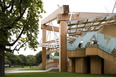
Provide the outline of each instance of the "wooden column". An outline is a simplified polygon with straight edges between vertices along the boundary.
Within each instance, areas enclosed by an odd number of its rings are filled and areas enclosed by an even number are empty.
[[[91,67],[90,66],[91,70],[91,74],[101,74],[102,73],[101,66],[101,58],[97,56],[91,56],[91,65],[90,63]]]
[[[59,53],[60,51],[59,56],[60,56],[59,61],[59,72],[66,72],[67,70],[67,21],[60,21],[60,25],[59,29],[60,33],[60,44],[59,51],[60,49]]]
[[[46,48],[44,47],[42,47],[42,69],[45,69],[46,67]],[[43,43],[46,42],[46,29],[42,29],[42,38],[43,36],[42,41]]]
[[[75,58],[75,72],[78,73],[84,73],[84,58],[82,57],[78,58]]]

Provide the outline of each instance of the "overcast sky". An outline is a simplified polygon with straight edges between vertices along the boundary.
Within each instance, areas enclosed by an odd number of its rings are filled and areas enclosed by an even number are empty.
[[[53,12],[57,9],[58,9],[58,6],[67,5],[69,5],[70,11],[71,12],[96,12],[107,13],[111,13],[114,6],[115,0],[42,0],[44,4],[44,10],[47,12],[44,14],[42,14],[43,18],[44,18]],[[41,47],[38,47],[37,51],[30,50],[28,47],[26,51],[23,50],[23,47],[19,52],[19,54],[30,55],[34,55],[41,50]],[[41,30],[40,28],[40,32],[38,36],[39,36],[38,42],[39,41],[40,43],[41,37]],[[16,50],[15,53],[16,54],[17,54]],[[39,26],[41,26],[40,24]],[[41,21],[40,22],[41,24]]]

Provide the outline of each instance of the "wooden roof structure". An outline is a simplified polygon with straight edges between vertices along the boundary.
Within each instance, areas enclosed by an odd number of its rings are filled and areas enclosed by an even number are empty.
[[[108,24],[111,24],[116,23],[116,15],[107,15],[109,16],[104,16],[93,18],[83,19],[71,21],[68,21],[68,32],[69,36],[79,36],[85,34],[87,32],[99,31],[102,27]]]
[[[53,31],[52,29],[52,25],[47,25],[49,24],[48,23],[54,20],[57,20],[58,25],[60,22],[61,21],[67,21],[67,26],[68,24],[67,28],[68,26],[67,33],[70,35],[68,36],[76,37],[81,36],[85,34],[87,32],[100,31],[98,30],[102,29],[102,27],[108,24],[111,24],[116,23],[116,14],[106,13],[89,13],[85,12],[87,13],[79,12],[69,13],[69,6],[67,5],[63,5],[63,6],[59,8],[44,19],[42,20],[41,25],[41,29],[44,30],[44,34],[45,32],[45,30],[52,31]],[[54,40],[50,40],[52,41],[43,41],[42,44],[40,44],[41,47],[50,48],[59,48],[59,43],[56,44],[55,42],[57,41]],[[55,26],[54,24],[53,27],[54,25],[54,31],[56,32],[59,32],[60,30],[60,28]],[[71,20],[70,22],[70,18],[71,16]],[[58,39],[57,40],[58,42]]]

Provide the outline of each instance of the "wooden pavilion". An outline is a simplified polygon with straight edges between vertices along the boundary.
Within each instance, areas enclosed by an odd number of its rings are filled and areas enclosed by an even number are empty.
[[[42,34],[44,37],[42,40],[42,45],[41,43],[42,51],[42,68],[45,69],[46,69],[46,54],[52,53],[56,50],[59,49],[59,72],[70,72],[81,73],[100,74],[116,74],[116,60],[115,53],[116,45],[115,47],[116,31],[116,14],[102,13],[80,13],[82,12],[69,13],[69,6],[67,5],[63,5],[63,6],[59,8],[47,17],[41,21],[41,24]],[[70,44],[69,46],[67,41],[81,37],[82,37],[84,38],[81,38],[80,42],[78,40],[77,42],[74,46],[78,44],[84,39],[88,38],[89,40],[96,36],[96,34],[90,37],[92,38],[87,37],[86,35],[89,32],[98,32],[100,37],[102,34],[105,39],[107,34],[107,37],[113,39],[114,41],[114,44],[113,42],[109,40],[108,43],[111,42],[109,45],[109,49],[102,46],[102,44],[100,44],[100,41],[99,42],[100,45],[88,45],[88,40],[86,43],[84,48],[78,48],[78,46],[75,50],[72,46],[72,50]],[[57,44],[52,44],[50,43],[55,43],[55,40],[47,41],[46,40],[46,31],[53,31],[53,27],[55,32],[59,32],[59,39],[57,39]],[[54,25],[46,25],[50,22],[54,20],[57,20],[57,23],[59,24],[59,28]],[[47,48],[50,48],[48,52]],[[95,38],[97,38],[100,40],[98,37]],[[69,36],[66,35],[68,34]],[[110,46],[112,45],[113,47]],[[113,52],[108,52],[111,51]],[[86,36],[85,38],[84,36]],[[101,41],[102,43],[102,39]]]

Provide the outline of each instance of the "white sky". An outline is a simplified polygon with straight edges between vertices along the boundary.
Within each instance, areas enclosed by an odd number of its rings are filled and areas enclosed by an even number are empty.
[[[53,12],[57,9],[58,9],[58,6],[57,5],[61,6],[64,5],[69,5],[70,11],[71,12],[96,12],[107,13],[111,13],[114,6],[115,0],[42,0],[44,4],[44,10],[47,12],[44,14],[42,14],[43,18],[44,18]],[[19,52],[19,54],[28,55],[34,55],[40,51],[41,49],[41,47],[38,47],[37,51],[30,50],[28,47],[26,51],[23,50],[23,47]],[[38,38],[39,43],[42,37],[41,38],[42,34],[41,36],[41,30],[40,28],[40,33],[38,34],[39,40]],[[17,54],[16,50],[15,53],[16,54]],[[38,26],[41,27],[41,25]],[[41,21],[40,22],[41,24]]]

